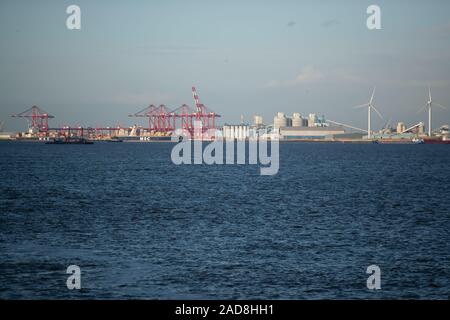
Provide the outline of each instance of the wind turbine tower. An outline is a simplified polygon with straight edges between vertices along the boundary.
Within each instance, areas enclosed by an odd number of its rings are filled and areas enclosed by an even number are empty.
[[[431,138],[432,132],[432,105],[434,104],[438,106],[443,109],[446,109],[446,107],[445,107],[440,104],[436,102],[433,102],[431,94],[431,89],[429,86],[428,91],[429,95],[428,96],[428,100],[425,106],[420,109],[419,111],[426,110],[428,111],[428,136],[430,136]]]
[[[374,88],[370,99],[369,102],[355,107],[353,108],[360,109],[358,108],[368,107],[368,131],[367,129],[368,135],[368,139],[371,139],[372,137],[371,124],[371,111],[374,110],[381,119],[382,117],[381,113],[377,110],[373,104],[373,101],[376,88]]]

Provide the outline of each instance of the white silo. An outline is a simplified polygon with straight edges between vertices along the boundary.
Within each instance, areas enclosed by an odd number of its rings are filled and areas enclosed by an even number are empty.
[[[310,115],[309,113],[308,123],[308,127],[315,127],[317,122],[317,118],[316,114],[311,113]]]
[[[255,126],[262,126],[263,124],[263,120],[262,116],[258,115],[255,115],[254,118],[254,122]]]
[[[287,119],[284,113],[283,112],[279,112],[278,111],[277,116],[274,117],[274,128],[286,127],[287,125]]]
[[[292,126],[295,127],[302,127],[303,125],[303,120],[300,113],[293,113],[292,120]]]
[[[397,133],[401,133],[406,130],[406,125],[402,122],[398,122],[397,127]]]

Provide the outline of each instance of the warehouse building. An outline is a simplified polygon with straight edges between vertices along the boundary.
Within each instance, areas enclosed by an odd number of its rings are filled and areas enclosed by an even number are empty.
[[[339,127],[280,127],[279,129],[280,139],[286,140],[307,139],[333,139],[336,135],[340,135],[345,133],[344,129]]]

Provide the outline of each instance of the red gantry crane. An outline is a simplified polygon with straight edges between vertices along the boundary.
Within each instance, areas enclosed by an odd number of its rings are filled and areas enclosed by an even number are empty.
[[[42,109],[37,106],[32,106],[32,107],[19,114],[12,115],[12,117],[17,117],[31,119],[30,128],[39,132],[47,132],[49,128],[48,121],[50,118],[54,118],[55,117],[51,115],[46,112]]]
[[[175,115],[175,117],[180,119],[181,123],[181,129],[186,130],[191,134],[193,133],[193,118],[195,118],[196,113],[193,111],[191,107],[185,104],[172,111]]]
[[[166,106],[162,103],[158,108],[153,104],[134,114],[130,114],[129,117],[144,117],[148,118],[148,132],[170,132],[176,129],[176,114],[168,110]]]
[[[148,119],[148,128],[149,132],[153,127],[154,129],[155,125],[153,121],[154,119],[153,115],[154,115],[157,109],[158,108],[154,105],[152,104],[147,107],[136,113],[127,115],[130,117],[147,117]]]
[[[192,91],[197,110],[192,110],[188,105],[184,104],[175,110],[169,111],[167,107],[162,103],[158,108],[153,104],[136,113],[128,115],[131,117],[144,117],[148,118],[148,131],[154,133],[169,133],[173,131],[177,128],[177,119],[181,119],[181,128],[189,131],[192,136],[194,133],[194,121],[199,121],[202,125],[201,137],[212,138],[204,136],[205,132],[210,129],[215,129],[215,118],[220,117],[218,114],[210,110],[203,104],[200,101],[195,87],[192,87]]]
[[[192,87],[192,92],[195,103],[197,108],[195,116],[196,121],[201,121],[203,128],[204,131],[207,131],[209,129],[215,129],[215,119],[216,117],[220,117],[220,115],[211,110],[208,109],[204,104],[200,103],[200,100],[195,86]]]

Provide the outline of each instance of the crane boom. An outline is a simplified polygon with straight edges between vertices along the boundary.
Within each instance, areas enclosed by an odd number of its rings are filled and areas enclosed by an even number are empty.
[[[330,120],[327,119],[326,122],[330,122],[330,123],[346,127],[360,131],[364,132],[368,132],[369,131],[360,128],[348,125],[334,121]]]

